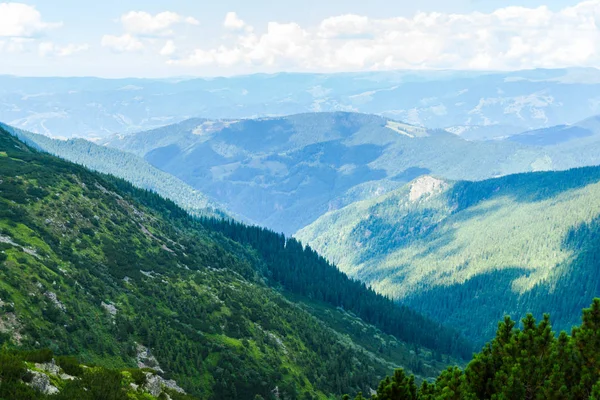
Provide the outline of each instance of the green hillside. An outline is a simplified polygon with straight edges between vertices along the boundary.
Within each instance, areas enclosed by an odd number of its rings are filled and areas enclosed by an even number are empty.
[[[326,215],[296,235],[352,276],[365,282],[380,292],[398,299],[441,322],[454,326],[480,343],[493,333],[493,323],[505,314],[521,317],[527,312],[542,313],[551,312],[559,329],[569,329],[577,320],[578,311],[600,293],[600,275],[598,267],[598,242],[600,235],[600,168],[591,167],[559,172],[544,172],[514,175],[477,182],[452,182],[430,177],[422,177],[403,188],[378,198],[354,204]]]
[[[172,200],[180,206],[195,215],[204,215],[220,217],[226,215],[217,204],[206,196],[175,177],[156,168],[137,156],[111,148],[100,146],[83,139],[60,140],[10,127],[0,123],[1,127],[15,135],[20,139],[34,147],[67,160],[99,172],[125,179],[140,188],[153,191],[164,197]]]
[[[256,394],[270,400],[276,392],[287,398],[318,398],[375,387],[376,381],[397,366],[406,366],[424,378],[435,376],[446,364],[456,362],[448,356],[467,358],[471,348],[454,332],[388,300],[347,277],[311,250],[272,232],[218,219],[196,220],[172,202],[116,178],[92,172],[88,169],[33,150],[0,128],[0,340],[4,348],[38,349],[47,347],[56,354],[76,356],[80,362],[115,369],[151,367],[165,380],[173,379],[188,393],[202,399],[253,399]]]

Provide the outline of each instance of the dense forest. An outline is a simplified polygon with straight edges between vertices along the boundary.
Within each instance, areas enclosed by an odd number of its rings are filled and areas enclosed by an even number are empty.
[[[278,235],[237,224],[196,219],[174,203],[120,179],[90,171],[82,167],[36,151],[0,129],[0,344],[7,349],[49,349],[59,356],[76,355],[80,362],[116,371],[142,366],[158,371],[165,380],[173,379],[188,393],[201,399],[274,398],[276,393],[291,399],[315,399],[368,389],[396,367],[405,366],[423,379],[433,377],[449,363],[458,363],[472,348],[456,334],[352,281],[310,250]],[[289,271],[299,277],[299,286],[290,285],[289,275],[277,270],[279,264],[308,271]],[[268,258],[254,236],[277,248]],[[315,285],[306,284],[309,274],[329,280]]]
[[[553,332],[548,314],[538,323],[531,314],[522,319],[520,327],[508,315],[498,326],[495,338],[481,349],[464,369],[453,366],[446,369],[434,380],[419,381],[401,368],[381,381],[372,395],[365,397],[361,391],[355,396],[355,400],[482,400],[490,399],[523,400],[535,399],[574,400],[596,400],[600,398],[600,339],[600,299],[595,299],[590,308],[583,310],[583,322],[569,334],[563,331],[558,336]],[[15,400],[48,399],[67,400],[77,399],[86,400],[150,400],[155,399],[194,400],[175,384],[157,378],[156,372],[150,369],[109,369],[101,367],[80,365],[74,357],[54,356],[50,350],[16,351],[3,348],[0,352],[0,398]],[[343,395],[342,400],[350,400],[350,395]]]
[[[600,295],[600,275],[597,268],[600,237],[600,167],[588,167],[563,171],[527,173],[474,182],[462,181],[454,182],[432,177],[422,177],[403,188],[375,199],[355,204],[324,216],[315,223],[297,234],[298,239],[308,244],[351,276],[367,283],[375,289],[448,326],[452,326],[481,345],[493,332],[493,322],[508,314],[517,319],[531,311],[538,318],[547,312],[554,316],[555,326],[560,330],[568,330],[577,323],[579,312],[595,296]]]
[[[463,371],[457,367],[449,367],[433,382],[424,381],[419,387],[414,377],[400,370],[381,381],[374,395],[370,398],[374,400],[472,400],[484,399],[527,400],[531,399],[574,400],[600,400],[600,300],[595,298],[591,307],[583,310],[582,324],[574,329],[570,335],[563,331],[557,336],[553,331],[547,314],[538,323],[530,313],[522,320],[520,328],[508,315],[498,326],[496,337],[477,354]],[[361,392],[355,399],[360,400],[365,399]]]
[[[406,307],[396,304],[389,298],[379,295],[363,283],[349,278],[308,246],[304,246],[296,240],[260,227],[251,227],[229,220],[202,218],[202,224],[223,233],[237,242],[248,244],[257,251],[266,262],[268,270],[267,276],[274,282],[283,286],[286,290],[343,308],[354,313],[364,320],[406,341],[412,342],[450,354],[465,358],[470,357],[470,346],[457,334],[452,335],[440,334],[442,326],[426,319]]]

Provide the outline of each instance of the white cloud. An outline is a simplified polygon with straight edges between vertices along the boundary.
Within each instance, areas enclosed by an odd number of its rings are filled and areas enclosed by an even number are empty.
[[[41,42],[38,46],[38,52],[40,56],[45,57],[51,56],[66,57],[81,52],[86,51],[90,48],[88,44],[69,44],[65,46],[58,46],[51,42]]]
[[[48,23],[43,21],[40,12],[33,7],[22,3],[0,3],[0,37],[21,37],[23,38],[34,37],[47,30],[61,26],[61,23]]]
[[[241,19],[238,16],[235,12],[228,12],[223,23],[223,25],[226,29],[233,30],[242,30],[245,26],[246,28],[246,23]]]
[[[169,56],[173,55],[176,51],[177,50],[173,40],[168,40],[165,44],[160,51],[160,55],[165,56]]]
[[[16,54],[20,53],[24,53],[30,51],[34,47],[36,40],[32,38],[20,37],[9,37],[4,40],[0,41],[0,52]]]
[[[184,21],[187,23],[187,24],[196,26],[200,24],[200,22],[196,19],[192,17],[186,17]]]
[[[234,13],[228,13],[223,24],[226,29],[241,31],[240,35],[223,39],[227,41],[210,48],[199,48],[189,52],[185,59],[170,60],[170,64],[188,66],[246,66],[278,68],[292,68],[302,70],[338,70],[424,68],[486,69],[514,69],[540,67],[585,66],[600,66],[600,0],[589,0],[560,10],[552,10],[544,6],[535,8],[517,7],[504,7],[490,13],[473,12],[464,14],[418,13],[411,18],[401,17],[378,19],[357,15],[344,15],[328,18],[315,26],[301,26],[295,23],[270,22],[263,34],[256,34]]]
[[[347,37],[362,35],[368,32],[370,22],[368,17],[356,15],[349,14],[340,16],[328,18],[322,21],[319,27],[319,35],[326,38]]]
[[[198,25],[199,23],[194,17],[184,17],[174,12],[168,11],[162,12],[155,15],[142,11],[131,11],[121,16],[121,22],[125,31],[133,35],[150,36],[168,36],[173,34],[172,26],[183,23],[191,25]]]
[[[106,35],[102,36],[101,45],[110,49],[116,52],[137,52],[143,50],[144,46],[142,42],[135,37],[130,34],[125,34],[120,36]]]

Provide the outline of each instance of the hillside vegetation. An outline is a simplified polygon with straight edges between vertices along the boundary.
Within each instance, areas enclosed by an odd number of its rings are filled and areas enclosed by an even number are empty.
[[[0,128],[0,341],[5,348],[50,349],[57,355],[76,355],[80,362],[113,369],[150,367],[165,380],[174,379],[187,393],[202,399],[253,399],[257,394],[268,400],[277,393],[287,398],[322,398],[359,389],[367,390],[396,366],[406,366],[424,378],[434,376],[447,363],[457,362],[448,357],[467,357],[471,347],[455,333],[403,307],[398,306],[342,274],[313,251],[274,233],[214,219],[199,221],[173,203],[149,191],[139,190],[129,183],[35,151]],[[261,246],[272,246],[269,258],[255,240],[259,236]],[[309,275],[327,280],[308,280]]]
[[[478,182],[453,182],[431,177],[422,177],[401,189],[374,199],[354,204],[338,211],[327,214],[297,234],[297,238],[310,245],[350,275],[367,283],[378,291],[412,306],[437,320],[454,326],[480,343],[492,333],[492,322],[507,314],[519,317],[530,311],[538,315],[551,311],[558,329],[569,329],[576,321],[578,310],[600,293],[600,275],[597,267],[600,226],[600,167],[591,167],[559,172],[544,172],[514,175]]]
[[[64,356],[54,357],[52,351],[45,349],[34,351],[17,351],[4,348],[0,351],[0,398],[14,400],[143,400],[196,400],[171,380],[165,380],[151,368],[137,369],[139,368],[112,369],[91,365],[82,365],[73,357]]]

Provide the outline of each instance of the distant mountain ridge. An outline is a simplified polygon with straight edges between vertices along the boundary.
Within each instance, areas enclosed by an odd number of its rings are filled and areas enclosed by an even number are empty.
[[[229,118],[237,119],[288,115],[297,113],[347,111],[375,114],[435,129],[462,126],[510,126],[523,131],[563,124],[571,124],[600,112],[597,94],[600,88],[600,71],[592,68],[542,69],[506,72],[448,71],[400,71],[327,74],[294,73],[262,74],[226,78],[136,79],[64,78],[32,78],[0,76],[0,120],[22,129],[63,138],[80,137],[96,140],[115,133],[128,133],[151,129],[196,117],[212,119]]]
[[[515,135],[511,135],[508,140],[520,143],[541,146],[549,146],[574,142],[580,139],[578,144],[590,142],[585,138],[592,138],[600,136],[600,115],[590,117],[571,125],[561,125],[524,132]]]

